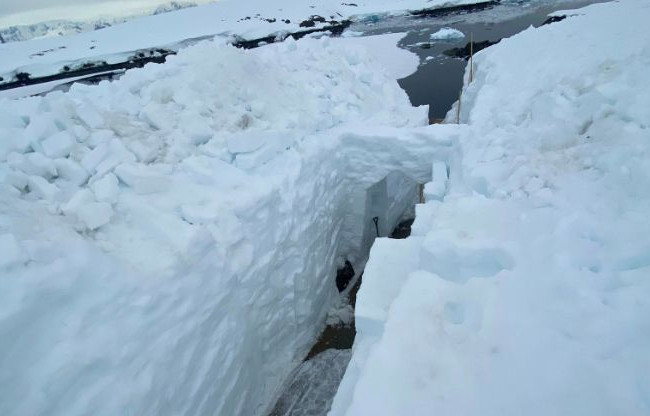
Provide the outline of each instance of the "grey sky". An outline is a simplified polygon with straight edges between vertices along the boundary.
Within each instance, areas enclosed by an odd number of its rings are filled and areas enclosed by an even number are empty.
[[[0,0],[0,16],[20,12],[31,11],[31,10],[64,6],[77,5],[89,5],[93,4],[106,3],[108,0]]]

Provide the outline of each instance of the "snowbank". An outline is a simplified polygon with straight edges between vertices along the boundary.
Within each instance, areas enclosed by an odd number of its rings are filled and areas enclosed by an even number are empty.
[[[373,225],[366,213],[371,208],[392,216],[396,208],[387,195],[384,210],[368,206],[366,189],[398,169],[421,183],[430,179],[427,159],[447,159],[454,132],[430,132],[425,126],[427,109],[414,109],[390,72],[382,70],[379,57],[401,59],[409,53],[395,49],[400,35],[387,35],[381,52],[367,52],[357,39],[291,41],[247,52],[209,41],[187,49],[165,63],[127,72],[119,81],[92,86],[74,85],[69,92],[17,100],[0,100],[0,372],[0,414],[8,416],[39,415],[262,415],[296,362],[302,358],[321,326],[336,294],[335,271],[346,256],[356,265],[364,261]]]
[[[646,415],[650,413],[650,260],[648,243],[650,199],[650,76],[650,32],[641,30],[650,18],[650,7],[646,1],[631,0],[591,6],[572,13],[565,21],[529,30],[475,55],[474,83],[465,86],[461,119],[464,123],[448,184],[442,168],[427,188],[440,197],[418,206],[412,237],[403,241],[378,240],[373,246],[357,301],[356,322],[358,332],[351,361],[334,402],[330,415]],[[448,116],[455,121],[456,109]]]

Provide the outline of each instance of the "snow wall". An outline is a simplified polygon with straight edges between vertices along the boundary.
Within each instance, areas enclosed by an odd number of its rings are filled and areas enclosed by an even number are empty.
[[[121,80],[92,87],[75,85],[69,92],[0,103],[0,372],[0,414],[8,416],[41,415],[258,415],[263,413],[297,360],[301,359],[320,329],[336,291],[333,276],[345,257],[361,263],[367,252],[369,231],[367,190],[396,170],[421,183],[431,176],[431,159],[449,160],[455,133],[450,129],[421,127],[426,121],[426,109],[412,109],[394,78],[357,40],[307,40],[242,52],[212,41],[186,49],[167,63],[128,72]],[[384,216],[394,221],[402,207],[394,201],[400,182],[390,179],[386,182]],[[383,51],[400,36],[384,36]],[[409,54],[392,61],[412,62]]]
[[[495,416],[512,415],[542,416],[613,415],[644,416],[650,414],[650,219],[650,32],[643,29],[650,18],[650,4],[645,0],[630,0],[592,5],[580,10],[557,13],[569,15],[565,20],[523,32],[475,55],[474,82],[465,82],[457,147],[453,165],[433,164],[433,180],[425,185],[426,204],[418,204],[410,238],[403,240],[377,239],[373,245],[357,299],[355,315],[357,332],[351,360],[332,405],[330,416],[372,416],[431,415]],[[456,121],[456,109],[450,110],[447,118]]]

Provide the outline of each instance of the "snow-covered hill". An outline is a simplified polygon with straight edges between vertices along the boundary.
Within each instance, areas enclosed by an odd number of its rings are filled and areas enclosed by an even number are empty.
[[[198,4],[192,2],[178,1],[170,1],[170,2],[157,6],[147,12],[130,15],[127,10],[126,15],[118,17],[105,17],[88,20],[51,20],[25,25],[16,25],[0,28],[0,43],[15,42],[24,41],[38,38],[62,36],[97,30],[123,23],[125,22],[144,15],[156,15],[165,13],[190,7],[194,7]]]
[[[0,84],[14,82],[27,74],[32,78],[52,75],[99,62],[109,64],[125,62],[139,53],[148,54],[159,48],[176,50],[198,40],[216,37],[227,39],[253,39],[271,36],[283,39],[288,33],[321,28],[359,16],[393,13],[399,14],[412,10],[478,3],[478,0],[366,0],[349,3],[332,0],[323,0],[314,5],[302,0],[284,0],[281,4],[263,0],[251,0],[244,2],[237,0],[222,0],[218,2],[157,15],[138,18],[119,25],[67,37],[53,37],[29,41],[0,44]]]
[[[650,76],[650,31],[644,30],[650,17],[650,3],[644,0],[624,0],[567,12],[567,20],[524,32],[476,55],[473,82],[465,85],[460,118],[464,125],[449,171],[434,164],[433,182],[426,185],[427,204],[418,206],[412,236],[406,240],[380,240],[373,246],[357,299],[356,322],[358,332],[351,362],[329,415],[588,416],[642,416],[650,414]],[[455,108],[448,114],[448,122],[456,123]]]

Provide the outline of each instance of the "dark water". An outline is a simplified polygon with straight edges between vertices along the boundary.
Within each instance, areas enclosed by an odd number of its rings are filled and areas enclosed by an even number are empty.
[[[453,14],[448,16],[432,18],[408,17],[395,17],[376,23],[353,25],[350,30],[361,32],[365,35],[406,32],[406,36],[400,42],[398,46],[417,54],[420,59],[420,65],[417,71],[411,75],[398,81],[400,85],[407,93],[413,106],[429,105],[429,117],[432,121],[443,118],[457,99],[462,86],[463,76],[467,62],[463,59],[446,56],[444,52],[449,49],[463,47],[469,43],[471,34],[475,43],[486,41],[495,42],[518,33],[531,26],[538,27],[548,19],[548,14],[555,11],[576,8],[598,1],[581,0],[556,3],[549,5],[542,1],[522,2],[523,3],[507,2],[479,12]],[[459,30],[465,34],[465,38],[443,41],[431,41],[429,36],[445,26]]]

